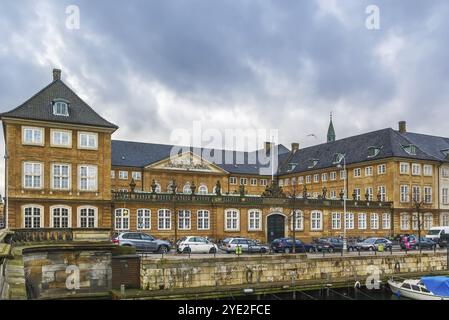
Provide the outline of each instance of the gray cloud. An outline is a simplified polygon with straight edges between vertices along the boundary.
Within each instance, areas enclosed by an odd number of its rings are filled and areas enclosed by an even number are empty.
[[[444,116],[449,98],[448,45],[447,39],[449,4],[446,0],[423,1],[361,1],[357,0],[329,1],[220,1],[195,0],[173,1],[10,1],[0,2],[0,109],[5,111],[18,105],[50,81],[52,67],[62,67],[64,80],[101,114],[121,127],[114,138],[168,143],[171,131],[178,127],[191,128],[192,121],[201,121],[204,128],[226,128],[243,127],[280,129],[280,142],[287,144],[298,140],[302,146],[324,141],[330,110],[334,111],[337,138],[385,127],[395,126],[398,120],[408,120],[410,130],[448,136]],[[381,30],[372,31],[365,29],[365,7],[373,3],[380,7]],[[65,29],[65,7],[70,4],[79,5],[82,24],[80,30]],[[318,139],[307,138],[308,133],[314,133]]]

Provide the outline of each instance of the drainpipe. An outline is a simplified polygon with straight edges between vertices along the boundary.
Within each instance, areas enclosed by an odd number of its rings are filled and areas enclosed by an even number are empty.
[[[5,218],[5,229],[9,229],[9,209],[8,182],[8,160],[9,158],[7,150],[6,143],[5,144],[5,157],[4,155],[5,161],[5,208],[4,212]]]

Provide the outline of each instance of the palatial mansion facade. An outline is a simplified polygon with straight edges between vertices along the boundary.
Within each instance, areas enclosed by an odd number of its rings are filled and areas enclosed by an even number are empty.
[[[256,151],[270,157],[275,156],[279,166],[273,176],[261,170],[264,165],[250,162],[251,152],[226,151],[234,161],[213,162],[203,158],[204,152],[210,154],[221,150],[185,148],[175,156],[170,154],[175,146],[114,140],[111,136],[119,127],[102,118],[61,80],[61,70],[54,69],[52,82],[17,108],[1,114],[5,140],[5,212],[8,228],[15,230],[37,230],[60,229],[78,230],[143,231],[158,237],[174,240],[186,235],[200,235],[218,239],[233,236],[245,236],[265,241],[292,235],[305,240],[323,236],[341,236],[345,228],[348,236],[389,236],[417,232],[419,219],[422,230],[438,225],[449,225],[449,139],[407,132],[405,122],[400,122],[399,130],[385,129],[337,140],[331,119],[326,143],[304,148],[293,142],[291,149],[266,142],[264,149]],[[347,188],[347,214],[343,215],[343,191],[346,182]],[[415,203],[420,203],[418,219]]]

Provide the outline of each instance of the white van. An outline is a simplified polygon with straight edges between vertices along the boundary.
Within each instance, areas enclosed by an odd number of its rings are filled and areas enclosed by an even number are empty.
[[[441,235],[444,234],[449,234],[449,226],[442,226],[438,227],[434,227],[430,228],[426,237],[435,241],[439,240]]]

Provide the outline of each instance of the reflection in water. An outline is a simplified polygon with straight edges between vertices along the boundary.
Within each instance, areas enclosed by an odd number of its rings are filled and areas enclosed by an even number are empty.
[[[236,297],[230,297],[227,299],[233,299],[238,300],[242,299],[261,300],[407,300],[407,298],[399,297],[392,293],[388,286],[389,285],[383,285],[380,289],[374,290],[370,290],[364,287],[359,289],[356,289],[352,287],[335,289],[331,288],[324,288],[319,290],[288,292],[283,292],[271,294],[257,295],[251,295]]]

